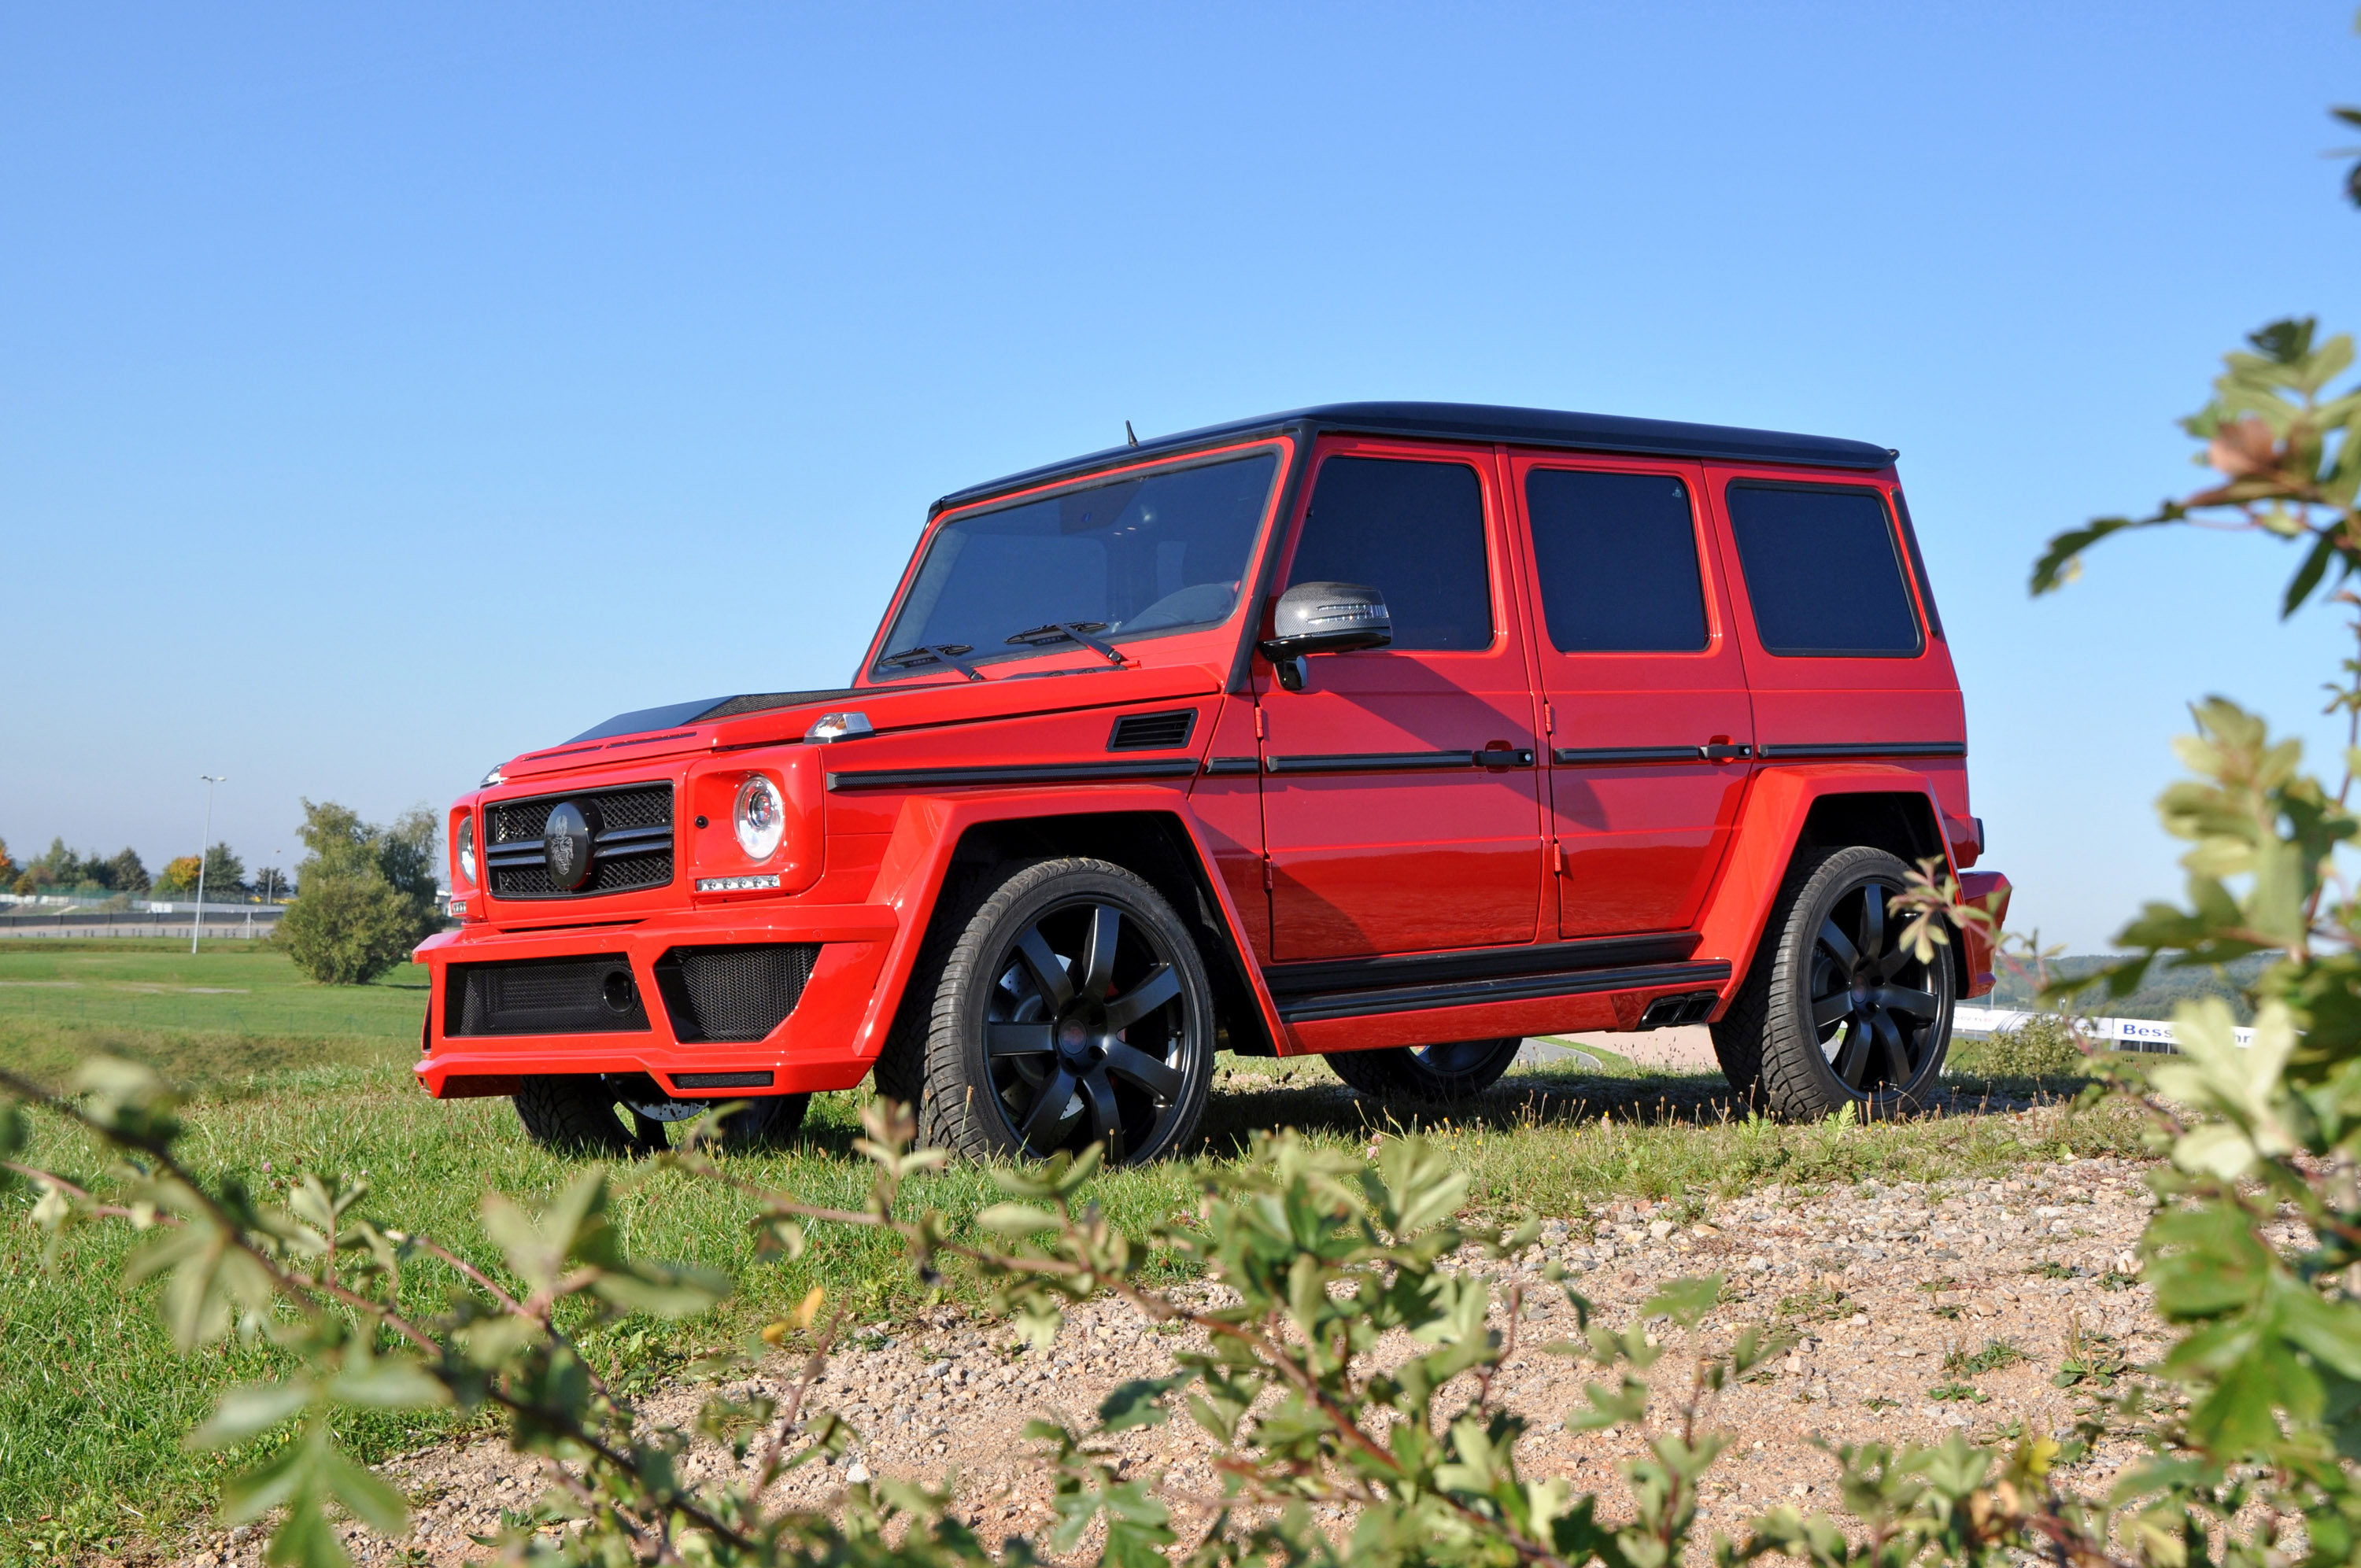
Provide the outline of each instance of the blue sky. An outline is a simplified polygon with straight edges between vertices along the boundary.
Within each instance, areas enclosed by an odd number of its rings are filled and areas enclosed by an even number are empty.
[[[2255,541],[2152,536],[2103,549],[2068,594],[2028,603],[2026,565],[2052,531],[2195,485],[2173,418],[2199,404],[2222,351],[2281,313],[2361,325],[2331,103],[2361,100],[2361,47],[2345,5],[1141,7],[11,7],[0,15],[0,833],[21,858],[50,839],[162,861],[194,847],[203,773],[225,773],[215,828],[254,862],[291,843],[303,795],[382,815],[458,794],[494,761],[632,707],[845,679],[935,495],[1118,439],[1321,400],[1393,396],[1507,402],[1797,429],[1895,445],[1967,688],[1976,799],[2026,920],[2087,948],[2180,877],[2150,809],[2187,697],[2222,690],[2334,747],[2314,713],[2345,634],[2327,613],[2275,621],[2284,553]]]

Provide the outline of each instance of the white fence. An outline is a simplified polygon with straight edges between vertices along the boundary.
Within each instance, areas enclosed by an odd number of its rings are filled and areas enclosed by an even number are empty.
[[[2105,1042],[2117,1050],[2172,1053],[2179,1049],[2174,1026],[2169,1021],[2125,1018],[2089,1018],[2079,1021],[2083,1031],[2093,1041]],[[1988,1034],[2015,1028],[2048,1014],[2028,1011],[1959,1006],[1954,1013],[1954,1033]],[[2241,1026],[2235,1031],[2238,1046],[2251,1046],[2254,1029]]]

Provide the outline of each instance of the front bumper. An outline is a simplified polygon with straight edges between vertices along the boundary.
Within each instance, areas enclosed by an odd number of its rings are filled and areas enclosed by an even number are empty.
[[[645,1073],[669,1094],[686,1099],[727,1098],[733,1092],[803,1092],[852,1088],[871,1066],[860,1050],[882,970],[900,923],[892,908],[881,905],[763,906],[744,903],[718,909],[679,912],[619,924],[505,931],[476,925],[429,938],[412,956],[432,976],[423,1055],[414,1070],[424,1087],[438,1099],[511,1094],[527,1075]],[[450,1036],[448,972],[451,965],[573,957],[619,957],[628,960],[640,995],[647,1000],[645,1029],[580,1034]],[[818,943],[810,975],[788,1016],[759,1041],[682,1040],[661,997],[654,965],[674,948],[765,943]],[[739,1080],[725,1090],[709,1080],[723,1077]]]

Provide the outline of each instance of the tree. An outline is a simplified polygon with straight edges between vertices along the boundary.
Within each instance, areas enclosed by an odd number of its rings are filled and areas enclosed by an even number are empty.
[[[225,842],[217,842],[205,851],[203,888],[207,899],[236,894],[245,891],[243,861],[233,852]]]
[[[147,893],[151,887],[151,879],[137,853],[127,846],[104,864],[106,885],[114,892],[130,894]]]
[[[14,861],[8,851],[5,839],[0,839],[0,883],[11,883],[19,873],[19,869]]]
[[[363,984],[404,960],[412,948],[437,927],[435,860],[438,833],[436,816],[427,807],[414,808],[389,826],[369,825],[342,805],[304,801],[305,823],[297,832],[309,852],[297,868],[298,893],[275,933],[301,970],[321,983]]]
[[[196,889],[200,862],[196,856],[182,856],[170,861],[156,879],[153,891],[166,898],[178,898],[192,896]]]

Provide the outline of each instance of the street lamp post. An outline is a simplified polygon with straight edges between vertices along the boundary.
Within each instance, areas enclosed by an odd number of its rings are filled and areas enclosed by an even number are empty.
[[[201,781],[208,784],[207,800],[199,855],[200,872],[192,938],[192,956],[197,955],[199,939],[202,930],[207,849],[210,839],[210,817],[215,787],[220,782],[226,782],[225,776],[201,775]]]

